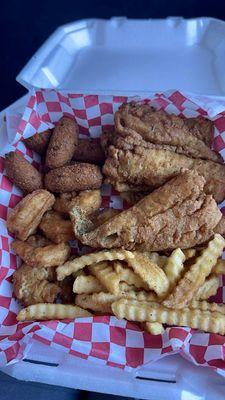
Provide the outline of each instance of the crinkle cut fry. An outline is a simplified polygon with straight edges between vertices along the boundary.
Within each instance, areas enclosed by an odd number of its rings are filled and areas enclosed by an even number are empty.
[[[179,309],[169,309],[161,304],[153,302],[139,302],[135,300],[121,299],[112,304],[112,311],[119,320],[125,318],[128,320],[142,322],[152,322],[165,323],[169,325],[182,326],[187,326],[191,328],[198,329],[208,332],[224,335],[225,333],[225,317],[222,313],[208,311],[204,311],[197,309],[191,309],[187,308]]]
[[[125,282],[129,285],[134,285],[137,289],[142,288],[146,290],[148,290],[148,285],[142,280],[140,276],[139,276],[130,268],[125,267],[120,261],[115,261],[114,264],[114,268],[117,273],[120,277],[120,281],[124,281]]]
[[[171,285],[175,285],[178,280],[180,279],[182,272],[184,268],[185,255],[179,247],[177,250],[176,248],[168,258],[165,270],[166,275]]]
[[[137,292],[132,290],[128,291],[122,291],[117,295],[109,293],[102,292],[90,294],[89,295],[85,294],[79,294],[76,296],[75,303],[79,306],[85,309],[89,309],[96,312],[104,313],[104,312],[108,313],[112,312],[111,308],[111,304],[115,301],[121,298],[135,299],[141,302],[144,301],[156,301],[157,299],[156,295],[152,292],[148,292],[142,291]]]
[[[63,319],[72,319],[76,318],[89,317],[93,315],[91,313],[77,306],[70,305],[56,304],[42,303],[37,304],[29,306],[21,310],[17,316],[17,321],[38,320]]]
[[[114,249],[116,250],[103,250],[99,252],[89,254],[79,257],[67,262],[63,265],[59,266],[57,269],[57,278],[59,281],[64,279],[67,276],[82,269],[86,266],[87,266],[103,261],[125,260],[134,258],[134,256],[132,252],[124,250]]]
[[[195,294],[195,299],[198,300],[206,300],[210,297],[216,295],[217,291],[219,287],[219,277],[213,274],[211,274],[205,281],[202,286],[201,285]]]
[[[159,295],[163,294],[167,291],[169,286],[169,282],[165,274],[162,269],[152,262],[146,255],[136,252],[134,253],[129,251],[123,250],[118,250],[105,250],[98,252],[85,255],[68,262],[61,266],[57,267],[57,276],[58,280],[62,280],[67,276],[89,265],[103,261],[125,260],[134,270],[142,279],[143,281],[147,283],[149,288],[155,291]]]
[[[100,282],[110,293],[115,294],[115,295],[119,293],[120,275],[115,272],[113,268],[109,263],[105,262],[101,262],[93,265],[89,266],[89,270]]]
[[[208,244],[207,248],[203,250],[202,254],[198,257],[196,261],[184,275],[182,279],[178,283],[174,290],[163,302],[166,307],[177,308],[183,308],[193,297],[198,288],[202,286],[207,276],[209,275],[219,256],[221,256],[223,249],[225,245],[225,240],[220,234],[216,234],[212,240]]]
[[[127,261],[128,265],[132,267],[136,274],[138,274],[142,279],[148,286],[150,290],[154,290],[159,296],[165,294],[169,288],[169,281],[166,275],[162,269],[156,264],[150,260],[148,256],[144,253],[134,252],[135,257]]]

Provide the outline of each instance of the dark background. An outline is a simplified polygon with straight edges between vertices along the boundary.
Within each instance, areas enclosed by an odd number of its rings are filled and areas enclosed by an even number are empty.
[[[44,0],[5,0],[0,3],[0,77],[1,86],[0,95],[0,110],[7,106],[25,93],[25,89],[15,81],[15,77],[34,53],[57,27],[72,21],[85,18],[109,18],[113,16],[126,16],[130,18],[164,18],[168,16],[182,16],[186,18],[208,16],[225,20],[225,0],[156,0],[92,0]],[[107,396],[76,391],[69,389],[32,383],[21,383],[1,373],[0,378],[1,388],[0,399],[9,400],[13,398],[24,400],[32,398],[33,400],[50,399],[71,400],[69,399],[86,400],[118,399],[113,396]]]
[[[2,109],[17,99],[25,93],[25,89],[15,81],[15,77],[34,53],[56,28],[61,25],[76,20],[86,18],[109,18],[113,16],[126,16],[130,18],[164,18],[168,16],[182,16],[186,18],[205,16],[209,16],[222,19],[225,19],[225,0],[179,0],[175,1],[163,0],[94,0],[53,0],[5,0],[1,2],[0,15],[0,35],[1,39],[0,46],[1,50],[0,55],[0,74],[1,80],[0,103],[0,109]]]

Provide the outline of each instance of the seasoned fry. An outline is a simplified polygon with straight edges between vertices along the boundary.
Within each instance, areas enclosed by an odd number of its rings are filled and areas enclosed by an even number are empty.
[[[54,210],[63,214],[68,214],[71,208],[73,208],[74,202],[75,197],[76,199],[77,193],[73,191],[74,192],[63,193],[59,194],[59,195],[56,199],[54,204],[53,207]]]
[[[214,267],[213,266],[212,273],[216,274],[220,274],[224,275],[225,273],[225,260],[221,259],[219,259]]]
[[[154,252],[145,252],[145,253],[153,263],[157,264],[159,266],[164,269],[168,261],[168,257],[163,255],[159,255],[158,253]]]
[[[149,289],[155,291],[159,296],[165,294],[169,287],[169,281],[164,272],[158,265],[151,261],[147,255],[143,253],[134,252],[134,258],[130,258],[128,254],[127,263],[131,266],[136,274],[140,276],[144,282],[148,285]]]
[[[24,192],[26,193],[30,193],[43,187],[42,180],[42,176],[38,170],[24,158],[22,154],[14,152],[11,152],[5,155],[5,164],[6,174],[10,180]]]
[[[111,305],[113,302],[122,298],[134,299],[141,302],[156,301],[157,299],[156,295],[152,292],[138,291],[129,290],[131,291],[122,291],[117,295],[109,293],[102,292],[90,294],[78,294],[75,300],[75,304],[85,309],[89,309],[96,312],[107,313],[112,313]]]
[[[213,240],[211,240],[205,250],[203,250],[201,255],[197,259],[196,261],[184,275],[182,279],[178,283],[174,290],[163,302],[166,307],[177,308],[184,308],[193,297],[195,293],[198,289],[204,282],[207,276],[210,274],[213,267],[216,263],[218,257],[221,256],[223,249],[225,245],[225,240],[220,234],[216,234]]]
[[[96,277],[102,285],[104,287],[111,293],[117,295],[119,292],[119,288],[120,278],[119,274],[116,273],[113,268],[109,263],[102,261],[104,262],[97,263],[90,266],[89,265],[89,269],[90,273]]]
[[[200,310],[205,311],[217,312],[225,315],[225,306],[224,304],[220,305],[216,303],[210,303],[206,301],[201,301],[193,300],[189,303],[188,308],[192,309],[196,309]]]
[[[67,276],[85,267],[102,261],[125,260],[134,258],[134,254],[130,251],[115,249],[117,250],[103,250],[99,252],[87,254],[67,262],[63,265],[60,265],[57,269],[57,278],[59,281],[64,279]]]
[[[77,318],[88,317],[92,316],[92,314],[81,308],[77,306],[69,305],[58,304],[38,303],[40,304],[32,305],[21,310],[17,316],[18,321],[38,320],[61,319],[72,319]]]
[[[168,259],[165,269],[165,272],[168,279],[170,283],[171,287],[173,287],[181,277],[182,272],[184,268],[185,255],[180,248],[174,250]]]
[[[61,167],[71,161],[76,147],[78,142],[78,127],[75,121],[70,118],[66,117],[62,117],[58,123],[55,127],[51,136],[46,155],[46,166],[50,168],[54,168]]]
[[[50,283],[48,280],[49,276],[49,271],[45,268],[39,268],[31,267],[25,264],[24,264],[14,272],[13,277],[13,286],[15,297],[19,300],[26,306],[42,302],[53,303],[60,292],[59,286],[54,283]]]
[[[7,227],[10,232],[15,234],[16,237],[21,240],[26,240],[29,236],[33,234],[37,228],[45,212],[50,209],[54,202],[54,196],[46,190],[41,190],[41,189],[33,192],[22,199],[14,208],[10,213],[7,218]]]
[[[101,187],[102,181],[102,176],[101,171],[99,167],[93,164],[83,163],[78,163],[57,168],[56,168],[48,172],[45,176],[45,187],[49,190],[53,192],[63,192],[80,191],[89,189],[97,189]]]
[[[89,295],[85,294],[78,294],[75,299],[75,304],[85,309],[88,309],[96,312],[103,313],[112,313],[111,306],[112,302],[117,298],[114,294],[101,292],[99,293],[94,293]]]
[[[46,237],[56,244],[76,239],[73,230],[72,224],[70,220],[64,218],[61,214],[57,212],[52,210],[45,213],[43,217],[39,226],[39,227],[42,231]]]
[[[51,129],[47,129],[47,130],[40,133],[37,133],[33,135],[33,136],[26,139],[23,139],[23,141],[27,147],[41,155],[45,154],[45,153],[47,149],[48,145],[51,135],[52,131]]]
[[[12,249],[14,250],[16,254],[20,256],[25,263],[33,267],[41,268],[44,267],[51,267],[59,265],[65,262],[68,258],[70,254],[70,248],[68,244],[64,243],[56,244],[52,244],[42,247],[35,248],[26,242],[21,241],[16,239],[11,245]]]
[[[107,291],[95,276],[87,275],[89,276],[79,276],[75,279],[73,287],[73,292],[77,294],[89,294],[102,292]]]
[[[153,335],[158,335],[163,333],[164,332],[164,328],[162,324],[157,322],[146,322],[142,325],[145,331]]]
[[[89,162],[94,164],[101,165],[104,163],[105,159],[105,155],[100,143],[96,139],[92,139],[90,138],[88,139],[78,139],[78,144],[75,149],[73,156],[73,159],[77,161],[85,162]]]
[[[137,288],[143,288],[146,290],[148,290],[148,285],[143,281],[141,277],[134,273],[132,269],[125,267],[121,262],[117,261],[115,261],[114,264],[114,268],[117,273],[120,277],[120,281],[124,281],[125,282],[129,285],[133,285]]]
[[[210,297],[216,295],[217,291],[219,287],[219,277],[217,276],[212,274],[206,279],[203,285],[199,287],[199,288],[195,294],[194,297],[196,300],[206,300]]]
[[[216,333],[223,335],[225,334],[225,316],[218,312],[204,311],[197,309],[191,309],[187,308],[179,309],[170,309],[160,304],[153,302],[139,302],[135,300],[125,299],[120,299],[112,304],[112,310],[116,317],[119,319],[125,318],[132,321],[147,322],[145,321],[152,322],[165,323],[169,325],[184,326],[188,326],[195,329],[199,329],[207,332]]]

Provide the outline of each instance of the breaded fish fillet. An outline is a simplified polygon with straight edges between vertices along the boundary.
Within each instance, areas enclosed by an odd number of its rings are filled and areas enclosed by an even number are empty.
[[[209,144],[211,144],[213,137],[213,125],[211,121],[194,118],[189,119],[187,118],[184,119],[178,116],[172,114],[170,115],[162,110],[156,111],[149,105],[132,102],[130,103],[124,103],[115,114],[115,130],[124,136],[132,135],[132,133],[140,135],[145,141],[157,144],[171,145],[177,147],[177,152],[187,155],[194,158],[200,158],[217,162],[221,162],[222,160],[221,156],[209,148]]]
[[[71,211],[70,214],[74,227],[75,233],[82,243],[95,248],[108,248],[121,247],[127,249],[135,249],[143,251],[160,251],[177,248],[190,248],[207,240],[213,235],[214,229],[221,219],[222,215],[211,195],[206,195],[203,190],[205,183],[204,178],[193,171],[186,171],[165,184],[165,185],[145,197],[132,207],[107,221],[102,225],[92,231],[85,233],[83,229],[84,224],[81,223],[82,217],[82,210],[75,206]]]
[[[191,158],[183,154],[176,153],[176,148],[172,146],[160,145],[156,145],[135,139],[134,144],[131,143],[131,136],[126,139],[120,138],[116,141],[116,147],[113,145],[108,148],[108,156],[103,168],[103,172],[107,178],[107,182],[112,184],[118,191],[144,191],[151,190],[160,186],[185,169],[194,170],[204,177],[206,182],[205,191],[208,194],[212,194],[217,202],[223,201],[225,197],[225,165],[206,160]]]

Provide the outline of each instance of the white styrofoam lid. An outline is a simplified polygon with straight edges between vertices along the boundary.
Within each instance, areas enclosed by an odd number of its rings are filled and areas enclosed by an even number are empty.
[[[129,20],[123,17],[119,17],[108,20],[100,20],[94,19],[78,21],[63,26],[57,29],[35,54],[17,77],[18,82],[29,88],[53,88],[62,89],[85,93],[112,93],[135,94],[152,91],[162,91],[173,89],[204,95],[225,96],[225,22],[210,18],[185,19],[178,17],[171,17],[164,20]]]

